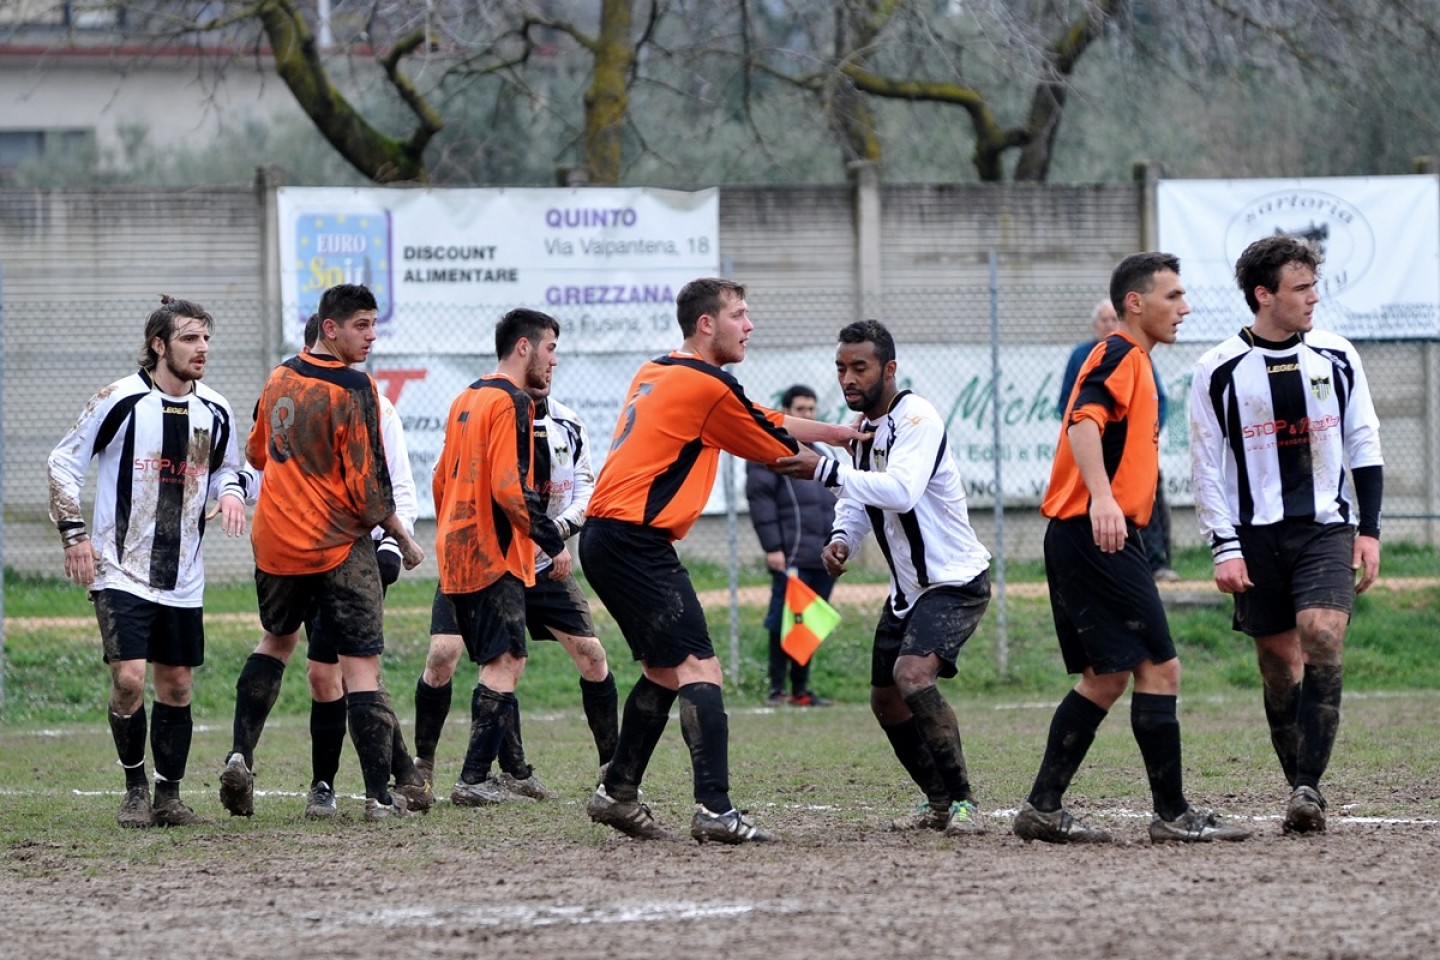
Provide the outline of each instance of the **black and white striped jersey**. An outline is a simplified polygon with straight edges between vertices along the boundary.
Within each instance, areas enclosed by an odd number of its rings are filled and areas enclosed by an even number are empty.
[[[1247,328],[1205,353],[1196,364],[1189,403],[1193,488],[1199,524],[1217,563],[1240,556],[1235,527],[1272,524],[1287,518],[1312,520],[1319,523],[1357,523],[1350,470],[1383,465],[1377,419],[1363,367],[1353,344],[1336,334],[1316,330],[1279,342],[1264,341]]]
[[[890,607],[897,616],[906,616],[922,593],[936,586],[966,584],[988,568],[990,557],[970,526],[964,482],[950,452],[944,421],[931,403],[906,391],[899,393],[884,416],[861,427],[870,436],[855,445],[851,465],[840,463],[832,479],[841,487],[830,541],[843,540],[853,552],[867,533],[873,530],[891,573]]]
[[[541,498],[548,516],[555,520],[563,538],[567,539],[579,531],[583,525],[595,484],[595,473],[592,465],[587,429],[575,411],[553,398],[548,397],[535,402],[534,437],[534,485]],[[550,567],[552,560],[537,544],[536,549],[536,574]]]
[[[207,500],[226,492],[244,497],[238,475],[242,462],[233,414],[224,396],[198,382],[189,396],[172,397],[162,393],[144,370],[106,386],[88,402],[77,421],[48,457],[51,517],[65,539],[85,529],[80,500],[90,460],[98,460],[93,528],[89,532],[97,557],[94,590],[115,589],[170,606],[199,607],[203,602],[204,572],[201,548]]]

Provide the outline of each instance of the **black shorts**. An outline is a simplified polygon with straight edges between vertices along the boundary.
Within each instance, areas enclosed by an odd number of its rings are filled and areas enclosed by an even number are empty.
[[[1138,530],[1130,523],[1122,551],[1104,554],[1094,542],[1089,516],[1065,520],[1049,520],[1044,539],[1044,556],[1053,618],[1067,672],[1078,675],[1088,667],[1100,675],[1131,671],[1146,659],[1159,664],[1177,656],[1166,616]]]
[[[894,668],[899,656],[924,656],[933,654],[940,660],[939,677],[952,678],[957,674],[956,662],[961,649],[975,632],[989,604],[991,591],[988,572],[983,571],[965,585],[936,587],[922,594],[903,619],[895,615],[887,602],[875,631],[872,649],[871,683],[874,688],[895,686]]]
[[[354,657],[376,656],[383,652],[383,591],[372,540],[367,536],[355,541],[341,565],[322,573],[295,575],[270,574],[256,568],[255,576],[261,624],[271,634],[283,636],[297,632],[306,622],[318,622],[323,634],[333,638],[334,653]]]
[[[444,595],[453,605],[456,625],[472,662],[483,665],[507,653],[517,658],[527,657],[525,630],[525,589],[523,581],[508,572],[488,586],[470,593]],[[432,630],[435,609],[432,605]]]
[[[554,580],[549,577],[551,570],[547,569],[536,573],[536,584],[525,590],[526,622],[531,638],[535,640],[558,640],[551,628],[575,637],[596,637],[597,633],[586,598],[578,582],[573,576],[560,580]]]
[[[715,657],[704,613],[693,586],[667,534],[663,530],[602,518],[590,518],[581,529],[579,555],[590,585],[620,628],[634,658],[653,668],[675,667],[689,658],[706,659]]]
[[[335,630],[326,628],[318,609],[304,622],[307,644],[307,659],[314,662],[329,664],[338,664],[339,656],[333,637]],[[380,541],[372,539],[374,545],[378,559]],[[382,578],[381,590],[382,601],[387,590]]]
[[[107,589],[91,592],[101,636],[104,661],[143,660],[168,666],[196,667],[204,663],[203,608],[174,607],[147,600],[121,590]]]
[[[1355,530],[1348,523],[1319,524],[1312,521],[1286,520],[1276,524],[1236,528],[1252,587],[1234,596],[1233,628],[1254,638],[1282,633],[1296,627],[1296,611],[1312,608],[1327,608],[1352,613],[1355,593],[1355,579],[1352,567]]]

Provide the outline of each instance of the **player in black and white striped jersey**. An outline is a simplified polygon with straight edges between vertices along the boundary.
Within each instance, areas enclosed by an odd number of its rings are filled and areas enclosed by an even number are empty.
[[[1338,731],[1342,681],[1342,648],[1355,594],[1366,590],[1378,576],[1383,467],[1378,423],[1360,356],[1348,339],[1312,328],[1320,258],[1309,246],[1290,236],[1270,236],[1250,244],[1237,261],[1236,278],[1254,315],[1253,323],[1203,355],[1195,367],[1190,404],[1193,487],[1199,524],[1212,550],[1217,588],[1234,596],[1234,627],[1255,639],[1271,739],[1291,789],[1284,825],[1285,832],[1320,832],[1325,828],[1325,802],[1318,789]]]
[[[77,421],[48,457],[51,517],[62,536],[66,577],[90,590],[111,675],[109,721],[127,786],[118,817],[121,827],[182,826],[201,821],[179,797],[192,737],[190,706],[192,671],[204,657],[203,610],[204,570],[201,543],[205,529],[207,499],[217,498],[224,532],[238,538],[245,530],[244,492],[238,472],[242,465],[233,413],[225,398],[202,384],[214,319],[198,303],[166,297],[147,320],[139,371],[105,387],[88,402]],[[144,764],[147,730],[144,693],[148,661],[154,685],[153,727],[149,730],[156,780],[153,805]],[[93,530],[86,527],[79,502],[91,459],[98,460]]]

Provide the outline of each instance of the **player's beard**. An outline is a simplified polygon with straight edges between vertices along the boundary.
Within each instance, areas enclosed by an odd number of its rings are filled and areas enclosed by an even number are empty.
[[[178,368],[172,356],[168,355],[163,358],[167,371],[178,380],[183,383],[188,383],[200,380],[203,376],[203,368],[198,372],[185,368]]]

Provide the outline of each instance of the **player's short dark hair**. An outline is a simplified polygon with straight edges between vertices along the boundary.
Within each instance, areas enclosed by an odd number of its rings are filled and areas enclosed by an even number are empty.
[[[497,359],[502,360],[511,355],[521,338],[526,339],[537,346],[543,336],[544,331],[551,330],[558,337],[560,333],[560,324],[556,319],[542,312],[525,308],[517,308],[506,313],[497,323],[495,329],[495,343]]]
[[[715,315],[723,306],[727,298],[744,299],[747,291],[743,285],[731,280],[719,278],[700,278],[687,283],[677,295],[677,319],[683,336],[687,338],[694,334],[698,326],[698,320],[703,315]]]
[[[1122,322],[1125,315],[1124,303],[1126,295],[1131,292],[1148,293],[1154,288],[1154,274],[1167,271],[1180,275],[1180,263],[1179,258],[1169,253],[1157,252],[1144,252],[1130,255],[1121,260],[1113,270],[1109,290],[1111,302]]]
[[[305,348],[313,347],[319,337],[321,322],[320,314],[318,312],[312,314],[308,319],[304,328],[303,338]]]
[[[341,284],[329,288],[322,294],[317,311],[321,324],[325,320],[333,320],[342,325],[359,312],[378,309],[377,301],[373,294],[366,286],[357,284]]]
[[[854,322],[841,329],[838,336],[838,343],[858,344],[868,342],[873,344],[878,359],[882,366],[896,359],[896,349],[893,336],[879,320],[873,318]]]
[[[794,384],[785,390],[781,396],[781,409],[787,409],[792,406],[797,399],[802,398],[817,399],[817,393],[808,386],[801,384]]]
[[[1281,272],[1286,265],[1293,263],[1309,267],[1318,274],[1322,258],[1312,245],[1296,237],[1283,234],[1276,234],[1256,240],[1246,247],[1237,260],[1235,268],[1235,278],[1252,313],[1258,313],[1259,304],[1254,292],[1257,287],[1263,287],[1272,292],[1279,291]]]
[[[147,371],[153,371],[159,362],[159,355],[152,347],[153,340],[158,337],[168,345],[175,331],[176,321],[181,318],[199,320],[208,332],[213,330],[214,318],[200,305],[192,301],[174,298],[165,293],[159,297],[162,305],[150,314],[145,327],[144,340],[138,357],[140,366]]]

